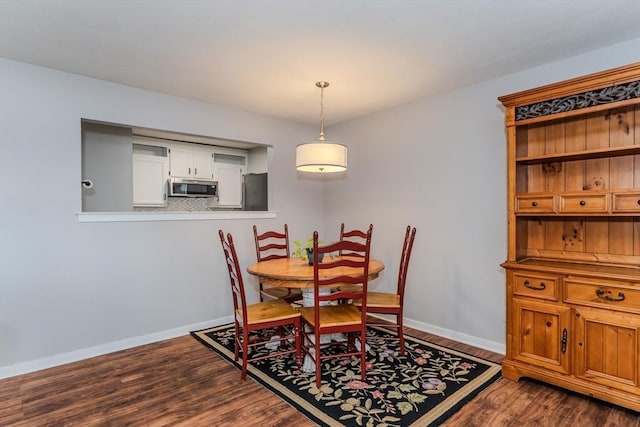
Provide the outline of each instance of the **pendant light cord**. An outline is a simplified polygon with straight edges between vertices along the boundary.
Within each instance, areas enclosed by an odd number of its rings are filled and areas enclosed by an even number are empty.
[[[316,87],[317,85],[321,90],[320,104],[321,108],[320,115],[321,122],[320,129],[319,141],[323,141],[325,140],[324,129],[324,98],[323,96],[324,88],[328,86],[330,84],[329,83],[322,81],[316,83]]]

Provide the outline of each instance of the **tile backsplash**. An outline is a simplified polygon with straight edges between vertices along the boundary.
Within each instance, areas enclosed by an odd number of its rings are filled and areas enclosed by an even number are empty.
[[[209,198],[189,197],[169,197],[167,207],[134,207],[134,211],[139,212],[196,212],[200,211],[229,210],[242,210],[225,207],[210,206],[210,204],[213,199]]]

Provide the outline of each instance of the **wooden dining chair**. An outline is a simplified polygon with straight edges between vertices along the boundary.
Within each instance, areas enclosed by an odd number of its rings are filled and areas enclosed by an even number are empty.
[[[340,235],[340,241],[349,241],[361,243],[365,242],[367,235],[367,231],[359,230],[360,229],[345,230],[345,224],[341,222]],[[364,256],[363,252],[353,251],[340,251],[338,255]],[[338,291],[339,290],[347,291],[352,289],[349,284],[344,284],[337,287]],[[372,230],[373,226],[371,223],[368,228]],[[339,301],[343,303],[347,301]]]
[[[235,248],[231,234],[227,234],[226,241],[223,231],[219,229],[219,235],[228,269],[232,293],[234,309],[234,325],[235,331],[234,360],[238,361],[239,353],[242,352],[242,363],[241,380],[245,380],[248,362],[253,362],[265,359],[291,354],[295,355],[296,363],[300,369],[302,361],[301,340],[300,332],[301,320],[300,313],[284,300],[276,300],[247,305],[246,300],[243,278]],[[266,353],[257,353],[254,357],[249,357],[250,350],[271,343],[280,343],[277,350]],[[262,330],[278,327],[280,335],[264,338],[254,333]],[[293,348],[289,342],[291,338],[294,343]],[[282,329],[287,333],[281,333]]]
[[[257,262],[290,257],[290,251],[288,229],[288,225],[284,223],[284,232],[270,230],[259,234],[256,225],[253,225],[253,229]],[[298,301],[302,298],[301,290],[265,286],[260,280],[259,284],[260,290],[260,301],[282,299],[290,303]]]
[[[345,224],[341,222],[340,235],[340,239],[341,241],[345,240],[354,242],[363,243],[366,241],[367,235],[367,231],[365,230],[354,229],[350,230],[345,230]],[[349,251],[343,250],[339,251],[339,255],[364,256],[364,253],[357,251]],[[370,223],[369,228],[374,227]]]
[[[341,357],[360,356],[361,377],[364,382],[366,375],[366,309],[369,257],[372,228],[370,226],[364,243],[343,241],[319,247],[317,230],[313,236],[313,268],[314,272],[313,305],[299,308],[304,323],[301,330],[303,350],[315,364],[316,374],[316,387],[321,387],[322,360]],[[337,251],[351,251],[362,252],[364,256],[349,257],[345,256],[333,258],[325,256],[323,264],[318,262],[319,253],[327,254]],[[322,345],[320,337],[325,334],[347,333],[347,340],[343,342],[333,341]],[[360,299],[362,310],[352,304],[331,304],[335,300]],[[353,290],[330,292],[331,288],[340,283],[355,285]],[[323,353],[327,346],[343,346],[335,352]],[[355,340],[357,336],[361,344],[358,349]]]
[[[377,321],[370,317],[367,323],[370,326],[378,325],[397,330],[397,337],[382,338],[385,339],[395,339],[399,340],[401,355],[405,355],[405,347],[403,325],[403,315],[404,299],[407,275],[408,268],[416,232],[416,227],[407,226],[402,251],[399,268],[396,293],[372,292],[368,292],[366,300],[355,300],[354,304],[361,307],[366,313],[385,314],[395,315],[396,319],[395,323],[384,322]]]

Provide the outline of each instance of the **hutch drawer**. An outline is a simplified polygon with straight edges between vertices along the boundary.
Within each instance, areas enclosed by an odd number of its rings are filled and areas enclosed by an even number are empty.
[[[640,192],[631,192],[627,193],[613,193],[612,198],[612,212],[623,212],[627,213],[630,212],[640,213]]]
[[[559,196],[559,211],[562,213],[576,213],[580,214],[591,213],[604,213],[608,212],[608,198],[606,193],[604,194],[587,195],[585,194],[564,194]]]
[[[528,273],[524,274],[515,272],[513,276],[514,278],[514,295],[524,296],[549,300],[558,301],[558,292],[560,288],[561,278],[557,276],[538,273]]]
[[[554,197],[551,195],[517,195],[515,202],[515,209],[517,213],[552,213],[555,211],[554,206]]]
[[[565,288],[565,302],[572,304],[607,308],[616,310],[640,313],[640,288],[637,284],[629,282],[574,277],[570,277],[564,280]]]

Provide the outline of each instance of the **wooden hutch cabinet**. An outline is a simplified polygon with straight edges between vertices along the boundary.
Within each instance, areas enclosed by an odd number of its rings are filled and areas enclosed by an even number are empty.
[[[505,108],[508,151],[508,258],[502,265],[507,271],[507,353],[503,365],[503,376],[513,380],[523,377],[534,378],[635,410],[640,412],[640,62],[630,65],[500,97]]]

